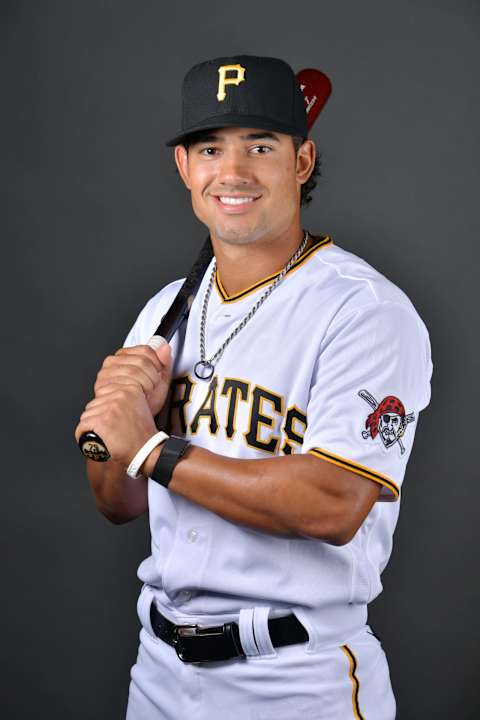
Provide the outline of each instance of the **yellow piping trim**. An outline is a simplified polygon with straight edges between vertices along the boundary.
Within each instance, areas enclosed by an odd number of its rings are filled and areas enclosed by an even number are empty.
[[[365,720],[360,710],[358,698],[359,690],[359,681],[355,673],[357,666],[357,661],[354,654],[348,646],[345,645],[340,647],[348,658],[349,662],[349,676],[352,683],[352,707],[355,719],[357,720]]]
[[[356,473],[374,481],[388,488],[395,496],[395,500],[399,498],[400,494],[399,488],[391,479],[384,475],[368,468],[354,461],[345,459],[321,448],[312,448],[307,452],[344,469],[350,470]]]
[[[270,275],[262,280],[234,295],[228,296],[219,278],[218,271],[215,274],[215,283],[221,298],[222,302],[226,303],[235,302],[244,298],[272,281],[278,274],[278,272]],[[296,262],[288,272],[287,275],[291,274],[304,264],[315,252],[332,244],[331,237],[327,235],[309,248]]]

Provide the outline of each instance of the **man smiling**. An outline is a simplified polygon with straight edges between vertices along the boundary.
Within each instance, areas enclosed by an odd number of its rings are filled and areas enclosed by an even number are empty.
[[[103,465],[88,461],[88,475],[99,508],[112,522],[125,522],[149,511],[153,553],[138,568],[143,585],[137,608],[142,625],[137,663],[133,666],[127,714],[129,720],[208,718],[295,720],[299,717],[394,719],[395,705],[385,653],[367,624],[367,605],[381,590],[380,576],[388,560],[399,509],[400,491],[419,413],[429,403],[431,366],[428,333],[410,301],[401,291],[362,260],[336,246],[328,235],[313,235],[302,228],[300,210],[315,171],[316,149],[307,135],[305,104],[291,68],[281,60],[242,55],[204,62],[189,70],[183,85],[183,129],[170,141],[181,178],[191,194],[193,212],[209,229],[214,255],[191,307],[188,323],[168,344],[148,342],[183,281],[172,282],[148,302],[128,336],[123,349],[106,359],[97,376],[94,399],[87,405],[76,431],[77,440],[85,430],[95,430],[107,443],[112,459]],[[380,418],[397,412],[409,410],[395,441],[386,446],[377,430]],[[159,413],[161,430],[159,434],[154,418]]]
[[[311,175],[315,161],[315,146],[311,140],[305,140],[296,153],[292,137],[283,133],[259,132],[251,128],[223,128],[221,132],[200,134],[189,141],[187,147],[178,144],[175,149],[175,160],[184,183],[191,192],[192,206],[196,215],[210,230],[220,277],[225,290],[231,295],[251,285],[257,280],[281,269],[299,246],[303,236],[300,219],[300,201],[301,187]],[[253,243],[255,247],[255,255],[251,251]]]
[[[190,141],[188,148],[179,144],[175,149],[175,158],[184,182],[191,191],[193,209],[198,218],[212,229],[212,234],[223,242],[246,245],[271,238],[272,248],[285,245],[285,237],[290,238],[286,243],[296,249],[302,236],[299,218],[300,198],[300,188],[312,172],[315,156],[315,147],[312,141],[306,139],[297,153],[291,137],[282,133],[260,132],[247,128],[225,128],[215,134],[207,132]],[[276,269],[274,259],[271,266]],[[292,231],[295,236],[292,243]]]

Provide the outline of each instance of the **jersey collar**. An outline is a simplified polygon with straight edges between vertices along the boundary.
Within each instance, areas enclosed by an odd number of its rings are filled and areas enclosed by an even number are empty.
[[[233,295],[229,296],[223,286],[217,270],[215,274],[215,286],[222,302],[225,303],[232,303],[243,299],[264,286],[269,284],[274,280],[278,273],[274,273],[268,276],[249,287]],[[297,260],[288,271],[287,275],[292,273],[308,261],[311,256],[319,250],[324,248],[332,244],[331,237],[327,235],[317,236],[310,235],[315,239],[313,243]]]

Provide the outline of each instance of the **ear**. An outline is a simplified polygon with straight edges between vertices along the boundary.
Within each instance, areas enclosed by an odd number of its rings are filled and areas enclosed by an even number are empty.
[[[315,143],[311,140],[306,140],[300,147],[298,150],[296,160],[296,174],[297,182],[302,185],[308,180],[314,168],[316,157],[316,150]]]
[[[188,153],[186,149],[183,145],[176,145],[174,151],[175,161],[180,175],[186,187],[190,190],[191,188],[189,174]]]

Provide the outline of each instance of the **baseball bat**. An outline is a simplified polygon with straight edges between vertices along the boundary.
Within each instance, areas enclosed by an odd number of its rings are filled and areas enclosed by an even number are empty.
[[[153,336],[162,336],[168,343],[180,327],[188,318],[190,309],[205,272],[213,256],[213,250],[209,235],[203,245],[197,258],[178,293]],[[306,68],[296,73],[296,78],[305,100],[308,130],[310,130],[331,93],[332,86],[328,77],[320,71],[312,68]],[[101,438],[93,431],[88,431],[81,435],[78,442],[79,448],[84,456],[98,462],[106,462],[110,457],[107,446]]]
[[[162,319],[153,336],[162,336],[168,343],[183,323],[188,317],[190,309],[204,274],[213,256],[213,249],[209,235],[204,243],[198,256],[170,307]],[[81,435],[78,442],[80,449],[84,456],[98,462],[103,462],[109,459],[110,455],[106,446],[102,439],[93,431],[88,431]]]

